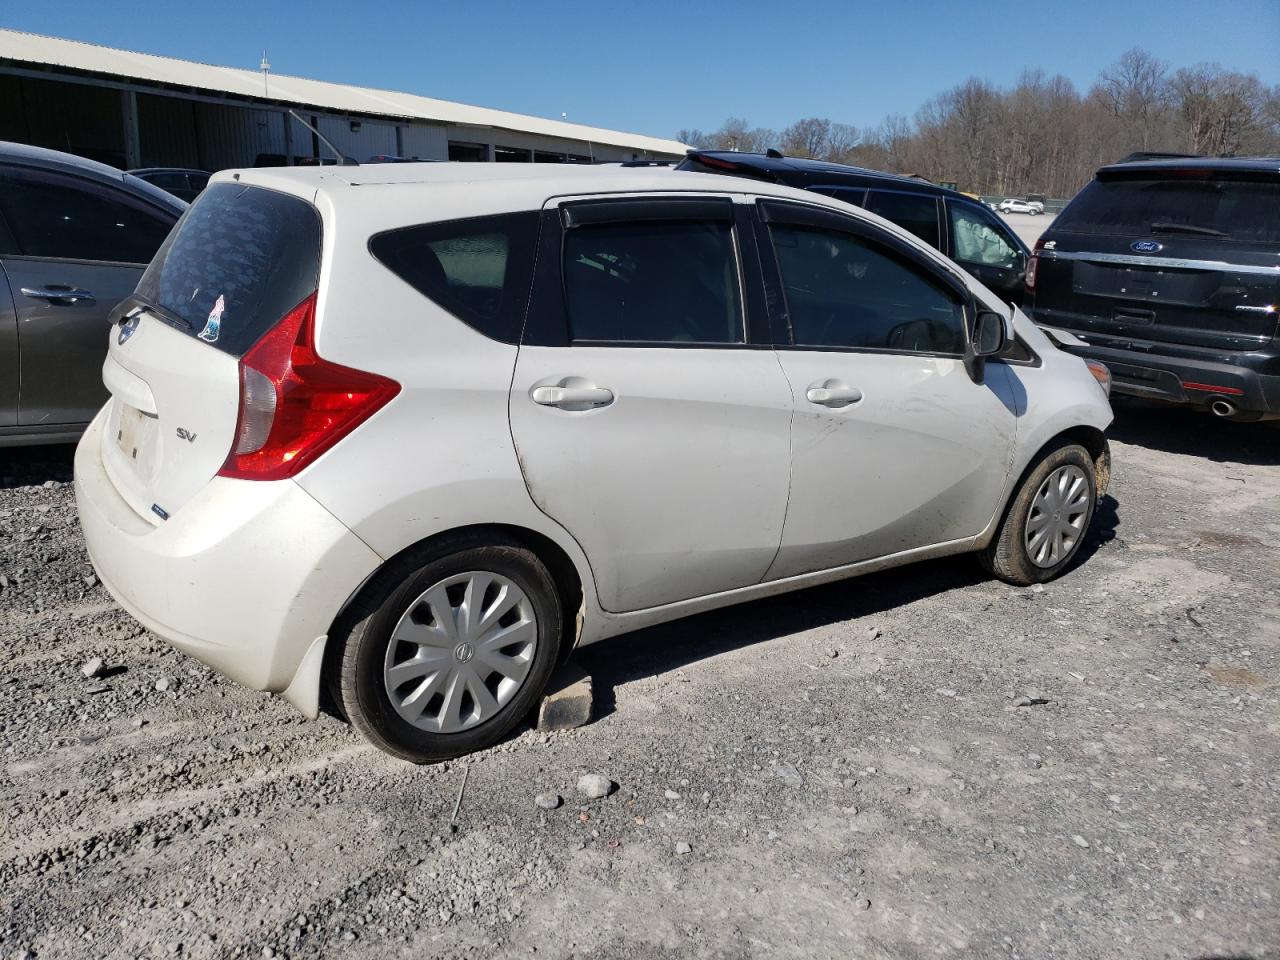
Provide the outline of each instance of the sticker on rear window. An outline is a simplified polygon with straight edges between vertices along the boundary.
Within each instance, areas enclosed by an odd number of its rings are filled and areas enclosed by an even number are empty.
[[[222,317],[225,307],[224,295],[219,295],[213,308],[210,312],[205,326],[198,335],[199,339],[212,343],[216,342],[219,336]]]

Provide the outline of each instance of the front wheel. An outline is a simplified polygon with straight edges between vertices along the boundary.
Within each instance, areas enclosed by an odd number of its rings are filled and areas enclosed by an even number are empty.
[[[979,556],[985,568],[1003,581],[1022,586],[1051,580],[1064,571],[1078,551],[1089,530],[1096,504],[1095,464],[1086,449],[1077,444],[1066,444],[1046,453],[1024,478],[1008,508],[994,539]]]
[[[546,567],[534,554],[516,541],[465,539],[442,543],[422,553],[403,558],[377,578],[334,639],[343,644],[337,686],[343,712],[359,732],[385,752],[417,764],[441,760],[493,746],[536,706],[558,658],[562,623],[560,596]]]

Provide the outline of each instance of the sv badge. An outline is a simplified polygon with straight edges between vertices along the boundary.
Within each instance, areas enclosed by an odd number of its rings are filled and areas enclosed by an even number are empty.
[[[196,439],[196,434],[181,427],[175,428],[177,437],[190,443],[193,443]]]

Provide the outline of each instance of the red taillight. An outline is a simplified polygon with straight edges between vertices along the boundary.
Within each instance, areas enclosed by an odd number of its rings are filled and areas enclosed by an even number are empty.
[[[218,475],[243,479],[272,480],[292,476],[381,408],[399,392],[401,385],[387,378],[324,360],[314,350],[314,326],[316,295],[312,294],[290,312],[240,359],[240,405],[234,446]]]
[[[1043,240],[1038,240],[1035,245],[1027,267],[1024,284],[1025,288],[1028,292],[1034,292],[1035,288],[1038,263],[1038,256],[1040,251],[1043,247]]]

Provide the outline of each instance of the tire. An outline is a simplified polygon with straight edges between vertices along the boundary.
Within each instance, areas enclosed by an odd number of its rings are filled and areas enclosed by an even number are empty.
[[[521,543],[497,537],[464,536],[451,537],[399,559],[377,576],[334,632],[342,650],[334,659],[337,698],[342,711],[359,732],[382,751],[413,763],[437,762],[489,747],[501,740],[538,703],[558,659],[563,619],[559,592],[546,566]],[[476,593],[480,595],[480,621],[468,627]],[[508,603],[515,605],[486,622]]]
[[[1086,450],[1078,444],[1064,444],[1045,453],[1024,476],[1007,509],[993,540],[979,555],[980,562],[990,573],[1010,584],[1025,586],[1048,581],[1058,576],[1069,566],[1088,534],[1096,506],[1097,495],[1094,461]],[[1045,531],[1029,543],[1028,523],[1034,524],[1032,532]]]

